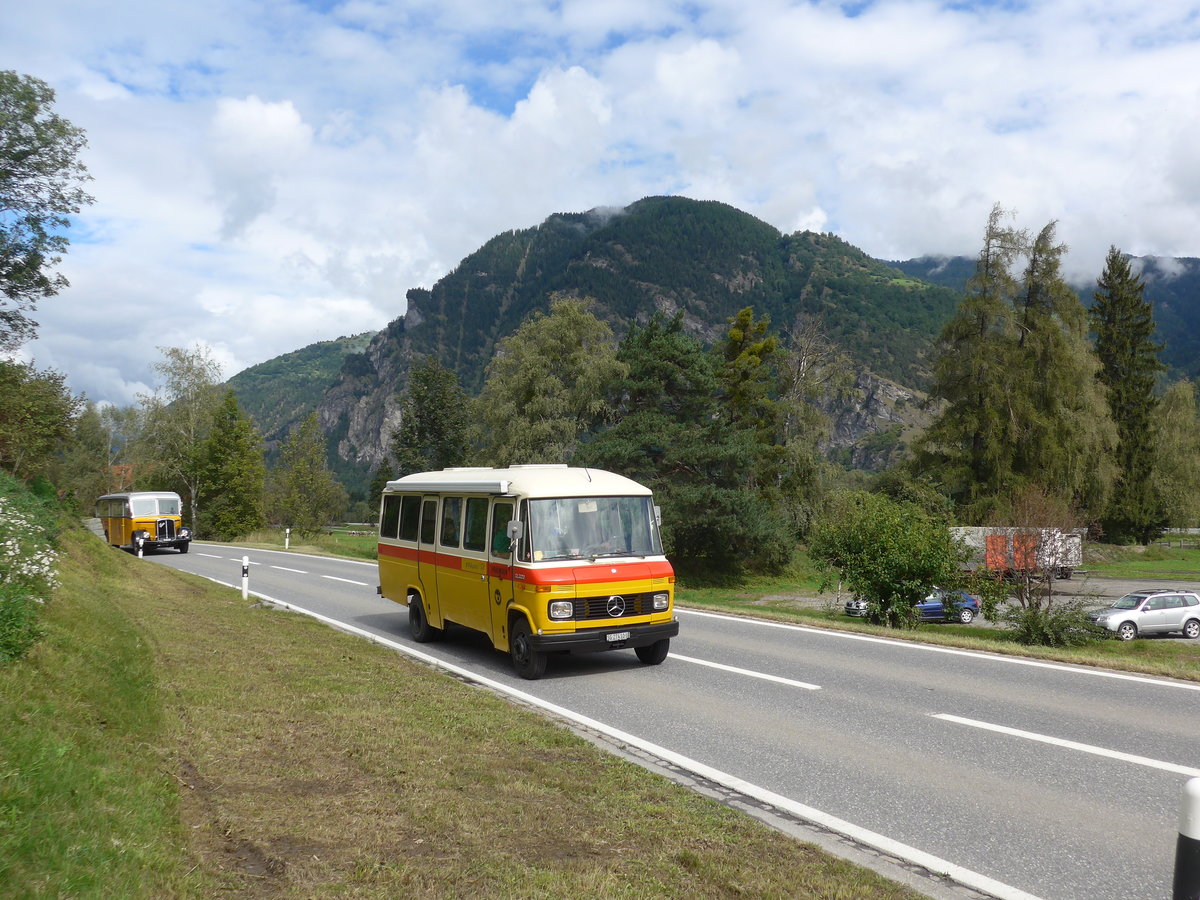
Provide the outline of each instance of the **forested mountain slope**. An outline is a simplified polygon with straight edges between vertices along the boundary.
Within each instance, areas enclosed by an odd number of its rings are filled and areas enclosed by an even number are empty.
[[[497,343],[536,311],[545,311],[552,293],[594,298],[593,312],[610,323],[619,338],[633,322],[647,322],[654,314],[682,315],[687,330],[711,343],[724,333],[728,320],[746,305],[767,316],[785,340],[800,319],[817,319],[829,338],[846,350],[859,368],[859,406],[829,410],[835,416],[833,447],[846,465],[876,467],[921,423],[913,401],[928,381],[928,353],[974,269],[974,259],[925,257],[901,262],[877,261],[834,235],[800,232],[789,235],[725,203],[650,196],[624,209],[555,214],[536,227],[496,235],[430,288],[408,290],[406,311],[379,333],[317,344],[244,371],[230,381],[242,404],[271,443],[314,408],[330,441],[330,463],[351,489],[360,491],[385,454],[387,442],[398,421],[396,399],[414,357],[430,354],[456,372],[468,393],[477,393]],[[1140,259],[1165,344],[1164,358],[1179,375],[1200,376],[1200,260]],[[1091,285],[1080,292],[1090,303]]]
[[[846,347],[860,365],[897,383],[919,387],[927,380],[926,357],[931,340],[958,303],[956,291],[917,280],[871,258],[835,236],[808,232],[785,235],[762,221],[722,203],[651,196],[618,212],[600,211],[554,215],[535,228],[501,234],[486,243],[430,289],[409,290],[407,312],[377,335],[363,353],[348,357],[338,381],[320,404],[321,423],[337,442],[339,457],[373,468],[383,458],[385,438],[395,426],[395,398],[414,355],[431,354],[458,373],[466,390],[477,392],[496,344],[535,311],[548,309],[548,297],[555,292],[595,299],[594,312],[622,335],[632,322],[645,322],[656,313],[682,315],[688,330],[711,342],[741,308],[752,306],[786,336],[800,316],[819,319],[830,338]]]

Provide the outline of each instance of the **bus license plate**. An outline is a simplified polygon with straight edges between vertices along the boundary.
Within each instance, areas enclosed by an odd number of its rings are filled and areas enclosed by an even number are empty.
[[[630,632],[626,631],[625,632],[611,633],[605,636],[608,642],[618,642],[628,640],[630,637]]]

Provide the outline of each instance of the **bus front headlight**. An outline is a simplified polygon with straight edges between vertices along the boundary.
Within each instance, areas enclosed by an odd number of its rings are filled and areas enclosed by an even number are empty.
[[[568,619],[573,617],[573,603],[570,601],[560,600],[549,603],[549,614],[552,619]]]
[[[655,611],[659,611],[666,610],[669,605],[669,593],[657,593],[653,595],[653,607]]]

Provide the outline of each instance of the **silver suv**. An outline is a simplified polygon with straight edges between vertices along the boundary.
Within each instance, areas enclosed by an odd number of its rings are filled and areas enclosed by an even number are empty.
[[[1197,638],[1200,634],[1200,596],[1192,592],[1169,588],[1136,591],[1122,597],[1109,608],[1091,613],[1088,617],[1090,621],[1115,633],[1118,638],[1125,641],[1131,640],[1141,634],[1180,632],[1187,638]]]

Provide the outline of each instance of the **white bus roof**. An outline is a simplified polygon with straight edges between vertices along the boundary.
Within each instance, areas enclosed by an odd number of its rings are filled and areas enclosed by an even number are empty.
[[[520,465],[506,468],[453,468],[434,472],[416,473],[387,483],[385,491],[394,492],[516,494],[526,497],[629,496],[649,496],[652,492],[648,488],[626,477],[600,469],[573,467],[562,465]]]
[[[144,498],[172,498],[178,500],[181,498],[176,492],[153,491],[129,491],[106,494],[96,499],[98,500],[111,499],[119,499],[135,497]]]

